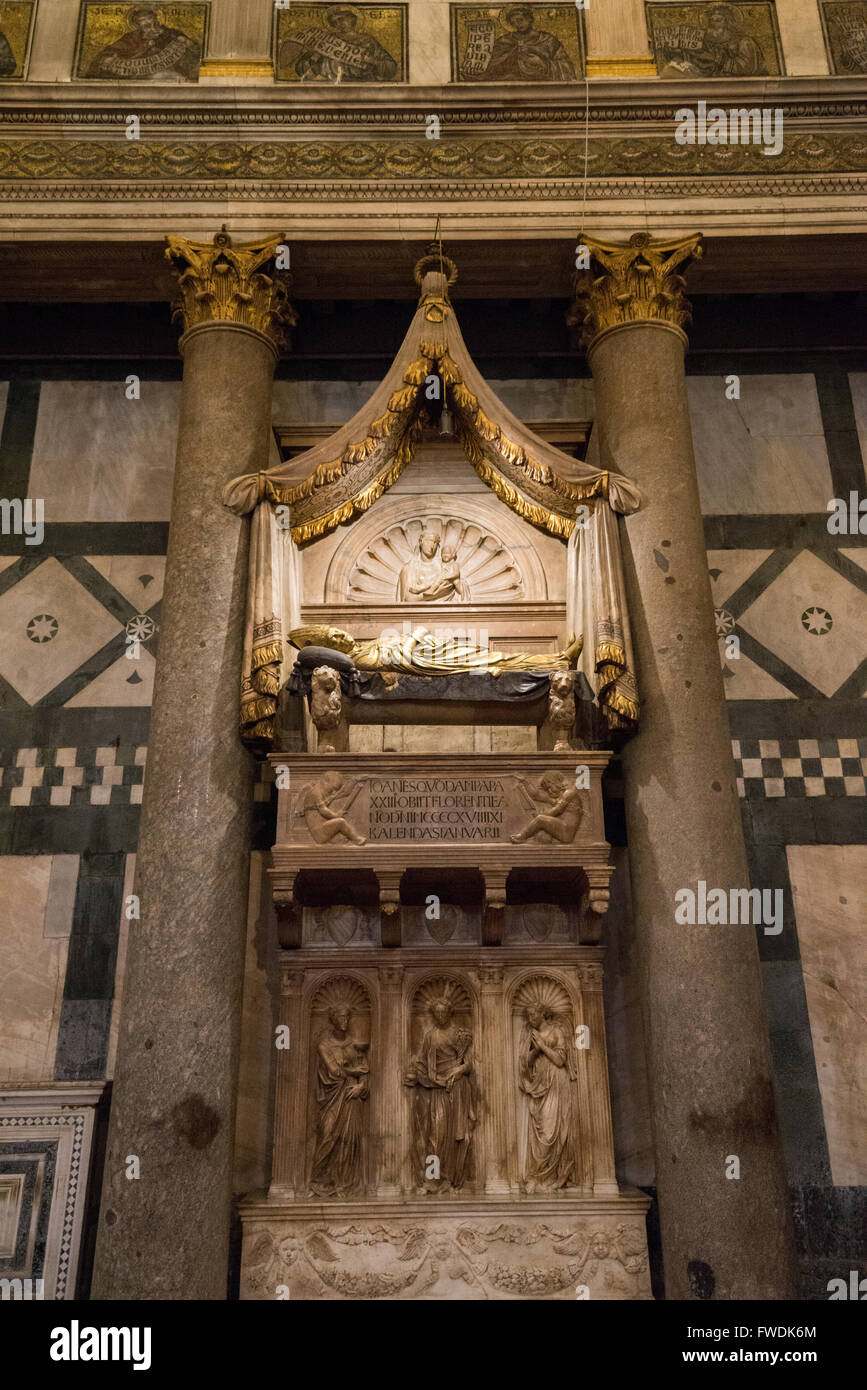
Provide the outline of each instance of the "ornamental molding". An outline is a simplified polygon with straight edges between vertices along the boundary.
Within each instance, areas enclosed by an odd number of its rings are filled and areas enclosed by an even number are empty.
[[[0,139],[0,180],[11,185],[67,178],[75,182],[64,192],[76,200],[83,185],[98,186],[114,179],[134,181],[130,196],[139,197],[139,181],[184,179],[186,188],[198,190],[200,180],[229,179],[233,190],[248,180],[264,190],[278,182],[359,184],[388,190],[428,179],[430,190],[454,180],[484,179],[498,193],[504,180],[527,180],[534,191],[542,180],[564,180],[572,198],[584,175],[585,145],[583,138],[507,136],[428,141],[423,137],[340,141],[310,140],[134,141],[118,140]],[[677,145],[669,136],[593,137],[586,153],[589,180],[623,177],[750,175],[777,189],[782,174],[864,173],[867,163],[867,132],[837,131],[824,134],[802,133],[790,137],[781,153],[773,159],[773,173],[760,146]]]
[[[21,179],[17,182],[0,182],[0,199],[15,203],[132,203],[170,201],[219,202],[229,197],[243,203],[272,202],[289,199],[331,203],[354,198],[367,203],[393,200],[394,196],[416,201],[442,200],[493,202],[507,200],[572,201],[584,196],[581,184],[575,181],[528,180],[444,181],[311,182],[213,181],[141,183],[99,181],[68,183]],[[759,199],[789,195],[822,197],[833,196],[850,197],[867,195],[867,173],[831,174],[818,173],[761,179],[753,176],[697,179],[656,178],[652,176],[588,181],[586,201],[634,200],[638,198]],[[691,209],[678,208],[678,222],[691,221]]]
[[[417,125],[431,109],[447,116],[448,125],[529,125],[553,123],[583,128],[585,114],[583,84],[547,88],[543,92],[531,87],[513,87],[507,97],[501,92],[456,90],[454,86],[408,86],[389,89],[389,106],[383,107],[372,93],[335,87],[308,87],[292,92],[291,101],[272,85],[189,89],[180,100],[177,93],[148,84],[124,84],[122,99],[104,86],[35,83],[4,91],[0,124],[123,125],[128,112],[134,109],[143,126],[254,125],[284,128],[296,126],[384,126]],[[867,114],[863,77],[812,76],[697,80],[590,81],[590,124],[670,120],[678,108],[704,100],[709,106],[780,105],[788,118],[851,119]]]

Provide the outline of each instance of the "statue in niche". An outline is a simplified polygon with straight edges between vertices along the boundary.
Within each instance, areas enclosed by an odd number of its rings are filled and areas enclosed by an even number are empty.
[[[543,776],[535,793],[530,787],[526,778],[516,777],[517,789],[526,807],[533,815],[528,825],[510,837],[513,843],[522,843],[538,835],[544,835],[558,843],[567,844],[573,841],[582,821],[584,812],[584,800],[580,792],[560,772],[552,771]],[[536,811],[539,803],[547,803],[548,809],[542,812]]]
[[[404,1079],[407,1086],[413,1088],[412,1141],[413,1162],[420,1194],[460,1190],[464,1184],[473,1134],[478,1119],[478,1105],[474,1070],[472,1033],[453,1021],[453,1003],[445,992],[430,1004],[431,1025],[426,1029],[417,1055],[412,1061]],[[430,1158],[437,1158],[439,1177],[431,1176]]]
[[[312,1195],[343,1197],[359,1190],[363,1185],[364,1104],[369,1098],[367,1044],[355,1041],[350,1036],[351,1011],[348,1005],[339,1003],[328,1010],[329,1027],[320,1037],[317,1049],[316,1098],[318,1114],[310,1187]]]
[[[444,547],[439,557],[440,537],[435,531],[425,531],[419,539],[415,555],[404,565],[399,574],[397,588],[397,598],[404,602],[433,602],[455,598],[467,600],[469,596],[462,585],[456,550]]]
[[[540,999],[534,999],[527,1005],[519,1046],[519,1089],[527,1098],[528,1120],[528,1136],[523,1185],[528,1193],[555,1190],[577,1184],[575,1147],[573,1142],[576,1108],[574,1042],[568,1022]]]
[[[345,819],[363,784],[357,779],[345,779],[339,772],[327,772],[320,780],[305,787],[300,794],[297,812],[303,818],[313,840],[318,844],[327,844],[339,837],[343,837],[356,845],[364,845],[367,840]]]

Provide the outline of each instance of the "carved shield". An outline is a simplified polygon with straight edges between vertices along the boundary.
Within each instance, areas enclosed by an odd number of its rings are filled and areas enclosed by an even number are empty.
[[[464,915],[461,909],[451,904],[440,904],[440,918],[425,919],[425,924],[431,936],[437,944],[445,944],[462,924]]]
[[[554,914],[560,910],[549,904],[529,904],[522,909],[523,923],[528,933],[533,940],[539,942],[546,940],[550,934],[554,923]]]
[[[325,909],[325,923],[328,933],[337,946],[346,946],[357,931],[361,918],[361,913],[359,909],[350,905],[336,905]]]

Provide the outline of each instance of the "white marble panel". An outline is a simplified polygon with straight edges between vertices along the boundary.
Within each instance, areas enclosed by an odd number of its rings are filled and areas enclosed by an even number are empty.
[[[705,514],[741,514],[824,512],[833,492],[815,381],[811,374],[741,376],[739,401],[726,399],[724,376],[689,378],[687,382],[702,508]]]
[[[707,553],[713,599],[715,607],[722,607],[728,599],[759,567],[772,552],[768,550],[727,550],[710,550]]]
[[[181,383],[142,381],[140,401],[126,400],[122,377],[115,382],[47,381],[42,384],[30,478],[30,495],[45,499],[45,521],[164,521],[169,519],[177,434]]]
[[[849,381],[862,457],[867,475],[867,372],[849,373]]]
[[[786,73],[791,76],[821,74],[827,74],[829,69],[819,13],[818,4],[806,4],[801,0],[776,0],[776,12],[785,62]]]
[[[833,1181],[838,1187],[867,1184],[867,1151],[863,1140],[867,1131],[867,1022],[867,927],[864,910],[867,879],[867,845],[788,846],[787,851],[805,988]]]
[[[161,600],[163,593],[166,557],[159,555],[131,556],[87,556],[88,562],[98,570],[114,588],[135,605],[139,613],[146,612]]]
[[[140,647],[138,659],[131,659],[124,654],[74,696],[66,702],[66,707],[148,707],[152,702],[155,671],[155,660],[144,647]]]
[[[52,1079],[68,947],[68,937],[44,934],[52,873],[52,855],[0,856],[0,1084],[37,1083]]]
[[[29,82],[68,82],[71,74],[78,17],[78,6],[70,0],[40,0],[36,7],[35,23],[28,74]]]
[[[754,699],[795,699],[794,694],[742,652],[738,657],[726,655],[725,639],[720,639],[719,646],[726,698],[731,700]]]
[[[450,31],[449,0],[409,0],[409,77],[413,84],[445,85],[451,81],[450,60]]]

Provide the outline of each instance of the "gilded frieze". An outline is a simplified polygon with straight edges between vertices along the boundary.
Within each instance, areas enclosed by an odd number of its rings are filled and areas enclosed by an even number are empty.
[[[448,182],[484,182],[497,197],[510,191],[498,181],[520,181],[524,189],[541,179],[575,181],[584,175],[584,141],[580,138],[474,138],[434,141],[397,135],[392,139],[352,141],[160,141],[28,139],[0,141],[0,179],[11,182],[56,179],[74,180],[76,193],[82,182],[115,179],[143,181],[176,180],[193,184],[215,180],[255,180],[260,187],[283,182],[322,183],[340,182],[383,187],[419,183],[436,187]],[[677,145],[672,138],[591,138],[588,151],[589,180],[631,177],[763,175],[863,172],[867,163],[867,134],[838,132],[821,135],[806,132],[788,136],[771,172],[761,148],[753,145]]]
[[[374,5],[370,4],[292,3],[289,7],[274,10],[274,68],[277,81],[300,83],[366,83],[405,82],[408,78],[408,25],[406,4]]]
[[[752,77],[782,74],[785,70],[774,4],[766,0],[728,0],[724,3],[710,3],[706,0],[689,0],[685,3],[659,3],[655,0],[646,0],[647,28],[659,76],[678,79]]]
[[[867,74],[867,0],[822,0],[820,10],[831,72],[837,75]]]
[[[35,6],[34,0],[5,0],[0,6],[0,80],[24,79],[27,66]]]
[[[469,83],[492,82],[569,82],[577,80],[584,71],[584,45],[581,12],[573,3],[547,4],[519,4],[489,5],[451,4],[451,61],[453,81]]]
[[[205,46],[210,6],[197,0],[178,0],[174,4],[130,6],[126,3],[95,3],[91,0],[83,0],[80,11],[74,68],[75,78],[90,81],[176,83],[197,81]]]

